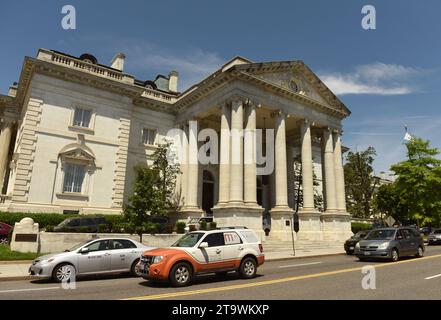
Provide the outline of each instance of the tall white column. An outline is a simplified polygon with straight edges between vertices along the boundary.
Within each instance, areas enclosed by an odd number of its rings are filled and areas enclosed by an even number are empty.
[[[180,166],[181,174],[180,179],[181,191],[180,189],[181,195],[181,200],[184,205],[185,206],[187,202],[187,191],[188,169],[188,129],[187,125],[182,125],[180,126],[181,132],[181,148],[182,148],[180,156]]]
[[[230,191],[230,132],[231,110],[230,106],[226,104],[222,106],[221,122],[220,145],[219,155],[220,159],[219,170],[219,205],[223,205],[229,201]]]
[[[198,134],[198,126],[197,121],[189,121],[188,138],[188,155],[187,178],[187,207],[192,208],[197,208],[198,206],[197,202],[198,188],[198,170],[199,172],[198,163],[198,142],[197,138]]]
[[[256,114],[256,110],[255,106],[250,102],[247,107],[247,116],[246,129],[244,135],[244,200],[246,204],[253,205],[257,205],[257,193],[256,158]]]
[[[325,175],[326,205],[326,212],[332,213],[337,211],[336,196],[335,188],[336,184],[335,179],[334,153],[334,150],[332,132],[330,128],[326,128],[323,132],[324,161],[325,169]]]
[[[4,182],[6,178],[6,175],[8,164],[9,149],[11,140],[12,130],[12,123],[5,123],[1,126],[0,137],[0,193],[2,189]]]
[[[313,178],[313,169],[312,148],[311,129],[309,121],[305,119],[301,126],[301,152],[302,174],[302,181],[303,203],[303,211],[314,211],[314,201]]]
[[[230,197],[229,201],[235,203],[243,203],[243,118],[243,102],[240,100],[236,100],[232,102],[231,129],[231,154],[230,177]]]
[[[275,148],[275,168],[276,200],[275,208],[288,208],[287,193],[287,162],[286,139],[285,114],[279,112],[276,117],[276,125]]]
[[[336,192],[337,208],[340,213],[346,213],[345,189],[344,174],[342,159],[341,142],[341,136],[340,132],[335,132],[334,135],[335,146],[334,151],[334,162],[335,170]]]

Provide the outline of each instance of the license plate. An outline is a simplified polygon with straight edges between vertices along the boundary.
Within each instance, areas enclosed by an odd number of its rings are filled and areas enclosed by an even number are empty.
[[[370,255],[370,252],[364,252],[364,255]]]

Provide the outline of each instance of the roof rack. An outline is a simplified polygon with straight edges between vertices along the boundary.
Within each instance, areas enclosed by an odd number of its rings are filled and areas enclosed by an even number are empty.
[[[249,229],[245,226],[229,226],[225,227],[220,227],[216,229],[218,229],[222,230],[223,229]]]

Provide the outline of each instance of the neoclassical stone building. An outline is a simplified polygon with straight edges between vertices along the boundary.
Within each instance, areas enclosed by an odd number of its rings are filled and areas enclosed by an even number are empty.
[[[180,141],[187,159],[181,166],[182,174],[178,177],[177,190],[181,202],[180,219],[197,215],[212,214],[219,225],[243,225],[256,230],[263,235],[262,216],[268,217],[266,223],[271,225],[270,238],[290,241],[299,175],[301,171],[303,204],[299,209],[299,231],[296,235],[297,239],[319,240],[344,240],[350,233],[350,216],[346,213],[341,144],[342,120],[351,113],[343,104],[302,61],[291,61],[256,63],[240,57],[232,59],[211,75],[183,92],[177,91],[178,73],[174,71],[167,76],[158,75],[155,80],[141,81],[124,72],[125,55],[118,53],[108,66],[100,64],[94,56],[87,54],[77,57],[55,51],[40,49],[36,58],[26,57],[18,83],[11,87],[8,95],[0,95],[1,130],[0,135],[0,210],[65,213],[120,213],[123,201],[131,189],[134,179],[134,166],[139,163],[149,163],[152,153],[171,129],[182,129]],[[206,142],[199,133],[208,128],[219,132],[219,144],[209,144],[217,148],[220,164],[192,161]],[[256,163],[257,142],[253,139],[233,139],[229,132],[255,132],[260,129],[264,131],[262,144],[267,161],[273,161],[274,170],[264,175],[257,174],[262,163]],[[323,195],[324,212],[314,207],[314,194]],[[265,138],[270,129],[274,129],[274,140]],[[315,178],[319,186],[312,186]]]

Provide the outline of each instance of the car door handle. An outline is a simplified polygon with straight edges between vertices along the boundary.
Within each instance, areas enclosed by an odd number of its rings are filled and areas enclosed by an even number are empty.
[[[106,256],[110,256],[112,254],[108,253],[103,254]]]
[[[244,250],[244,248],[243,247],[239,247],[238,250]]]
[[[216,251],[217,254],[220,254],[221,252],[220,248],[219,250],[218,248]]]

